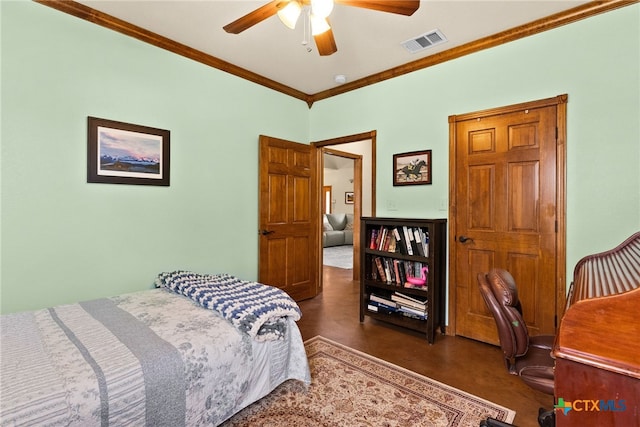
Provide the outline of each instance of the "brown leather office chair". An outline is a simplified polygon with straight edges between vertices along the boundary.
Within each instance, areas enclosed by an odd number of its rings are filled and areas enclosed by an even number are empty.
[[[555,362],[551,355],[552,348],[555,337],[550,335],[529,336],[527,327],[522,316],[522,310],[515,282],[512,276],[508,271],[501,269],[493,269],[487,273],[480,273],[477,277],[480,291],[487,306],[495,319],[499,336],[500,344],[509,373],[517,375],[530,387],[548,394],[554,395],[554,366]],[[553,411],[545,411],[541,408],[538,421],[540,425],[554,425]]]

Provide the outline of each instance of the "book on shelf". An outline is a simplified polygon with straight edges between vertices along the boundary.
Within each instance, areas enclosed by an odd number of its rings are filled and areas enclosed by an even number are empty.
[[[395,302],[388,298],[383,296],[372,293],[369,296],[369,300],[388,305],[395,308],[397,305]]]
[[[427,299],[421,299],[410,296],[396,291],[391,295],[391,300],[399,304],[408,306],[417,309],[426,310],[427,304]]]
[[[406,244],[404,237],[404,232],[401,231],[398,227],[394,227],[393,230],[394,236],[396,240],[396,246],[401,254],[406,255],[408,254]]]
[[[391,261],[393,265],[393,269],[395,274],[395,279],[394,283],[398,284],[401,280],[400,278],[399,265],[399,261],[396,259],[394,259]]]
[[[374,262],[377,268],[378,272],[378,276],[380,280],[381,281],[386,282],[387,279],[383,264],[382,263],[382,258],[377,256],[374,258]]]
[[[380,226],[380,228],[378,229],[376,234],[375,245],[373,249],[378,250],[380,246],[380,243],[381,241],[384,228],[384,226]]]
[[[389,235],[389,244],[387,250],[387,251],[392,253],[396,253],[397,251],[398,244],[394,234],[390,232]]]
[[[414,255],[410,237],[411,234],[407,226],[402,226],[405,239],[404,239],[406,244],[407,254],[410,255]]]
[[[410,227],[409,227],[408,231],[410,243],[412,250],[412,254],[418,256],[422,256],[418,250],[418,245],[416,241],[415,234],[415,229]]]
[[[426,304],[428,300],[427,298],[421,298],[414,296],[408,295],[397,291],[394,293],[401,297],[421,304]]]
[[[381,227],[379,234],[380,235],[377,247],[376,248],[377,250],[382,251],[384,247],[385,244],[388,231],[386,227]]]
[[[395,259],[397,260],[394,260],[394,264],[396,268],[397,274],[397,279],[396,283],[401,286],[405,283],[406,283],[406,276],[404,263],[400,260]]]
[[[370,278],[375,281],[379,280],[378,275],[379,274],[378,271],[375,261],[372,260],[370,263]]]
[[[425,316],[427,313],[426,309],[421,309],[415,308],[405,305],[398,305],[397,310],[399,310],[414,314],[419,315]]]
[[[414,310],[421,311],[423,314],[426,310],[426,306],[408,300],[404,300],[398,297],[394,296],[392,296],[392,300],[397,303],[400,307],[404,307],[413,309]]]
[[[423,256],[428,257],[429,257],[429,232],[425,230],[420,229],[422,234],[422,242],[424,250],[425,255]]]
[[[369,248],[372,249],[376,249],[376,243],[378,234],[378,230],[376,229],[372,229],[370,235]]]
[[[397,313],[398,312],[407,317],[408,317],[421,320],[426,320],[427,318],[427,313],[414,310],[405,307],[401,307],[397,309]]]
[[[413,232],[414,234],[415,244],[417,251],[418,255],[419,255],[423,257],[425,256],[424,247],[422,243],[422,232],[420,228],[414,228]]]
[[[398,304],[392,300],[388,298],[378,295],[372,293],[372,294],[369,295],[369,302],[374,303],[378,305],[382,304],[390,309],[396,309],[398,308]]]
[[[369,301],[368,305],[367,303],[367,308],[372,311],[379,313],[389,314],[396,313],[398,312],[397,308],[389,306],[386,305],[375,301]]]
[[[392,285],[395,281],[395,274],[393,269],[392,260],[389,258],[383,258],[385,266],[385,270],[387,274],[387,283]]]

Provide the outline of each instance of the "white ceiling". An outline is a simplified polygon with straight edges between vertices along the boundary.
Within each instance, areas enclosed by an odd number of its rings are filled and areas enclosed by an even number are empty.
[[[105,1],[79,0],[80,3],[243,68],[307,94],[313,94],[337,87],[333,76],[344,74],[348,82],[367,77],[448,49],[564,11],[589,2],[577,0],[422,0],[419,10],[409,17],[336,4],[330,18],[338,51],[331,56],[319,57],[312,38],[308,46],[312,48],[310,52],[302,45],[304,27],[299,23],[294,31],[285,27],[275,15],[239,34],[227,34],[222,27],[268,2],[249,0],[111,0]],[[415,54],[409,53],[400,44],[406,40],[417,36],[438,28],[448,38],[447,42]]]
[[[331,169],[335,170],[348,168],[353,169],[354,167],[354,159],[325,153],[323,156],[323,164],[325,169]]]

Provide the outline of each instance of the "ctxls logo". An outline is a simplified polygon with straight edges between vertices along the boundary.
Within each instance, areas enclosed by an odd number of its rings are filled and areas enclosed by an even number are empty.
[[[625,400],[590,400],[584,399],[580,400],[566,401],[562,398],[558,398],[558,403],[553,407],[557,409],[562,409],[564,415],[567,415],[569,411],[573,410],[577,412],[602,411],[610,411],[617,412],[626,410]]]

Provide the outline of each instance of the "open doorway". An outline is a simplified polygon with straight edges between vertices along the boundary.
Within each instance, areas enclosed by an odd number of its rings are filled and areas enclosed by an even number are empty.
[[[348,236],[346,242],[353,245],[342,244],[342,255],[338,254],[335,258],[339,260],[348,256],[353,273],[353,280],[359,280],[360,252],[360,217],[365,216],[375,216],[375,147],[376,131],[311,143],[319,150],[320,155],[319,182],[322,198],[320,215],[321,233],[320,243],[322,247],[320,253],[324,253],[324,248],[330,246],[333,242],[328,241],[326,234],[339,234],[337,233],[325,233],[325,213],[337,214],[338,228],[344,224],[346,228],[354,229],[343,234]],[[329,228],[335,228],[329,223]],[[349,251],[344,252],[345,246]],[[350,219],[345,218],[348,214]],[[323,260],[322,269],[324,264],[324,255]],[[339,240],[339,236],[334,239]]]
[[[349,270],[353,270],[353,251],[354,226],[356,206],[356,193],[360,193],[361,189],[356,187],[355,179],[356,165],[361,169],[362,156],[349,153],[338,152],[328,148],[323,148],[323,195],[322,236],[323,267],[328,266]]]

